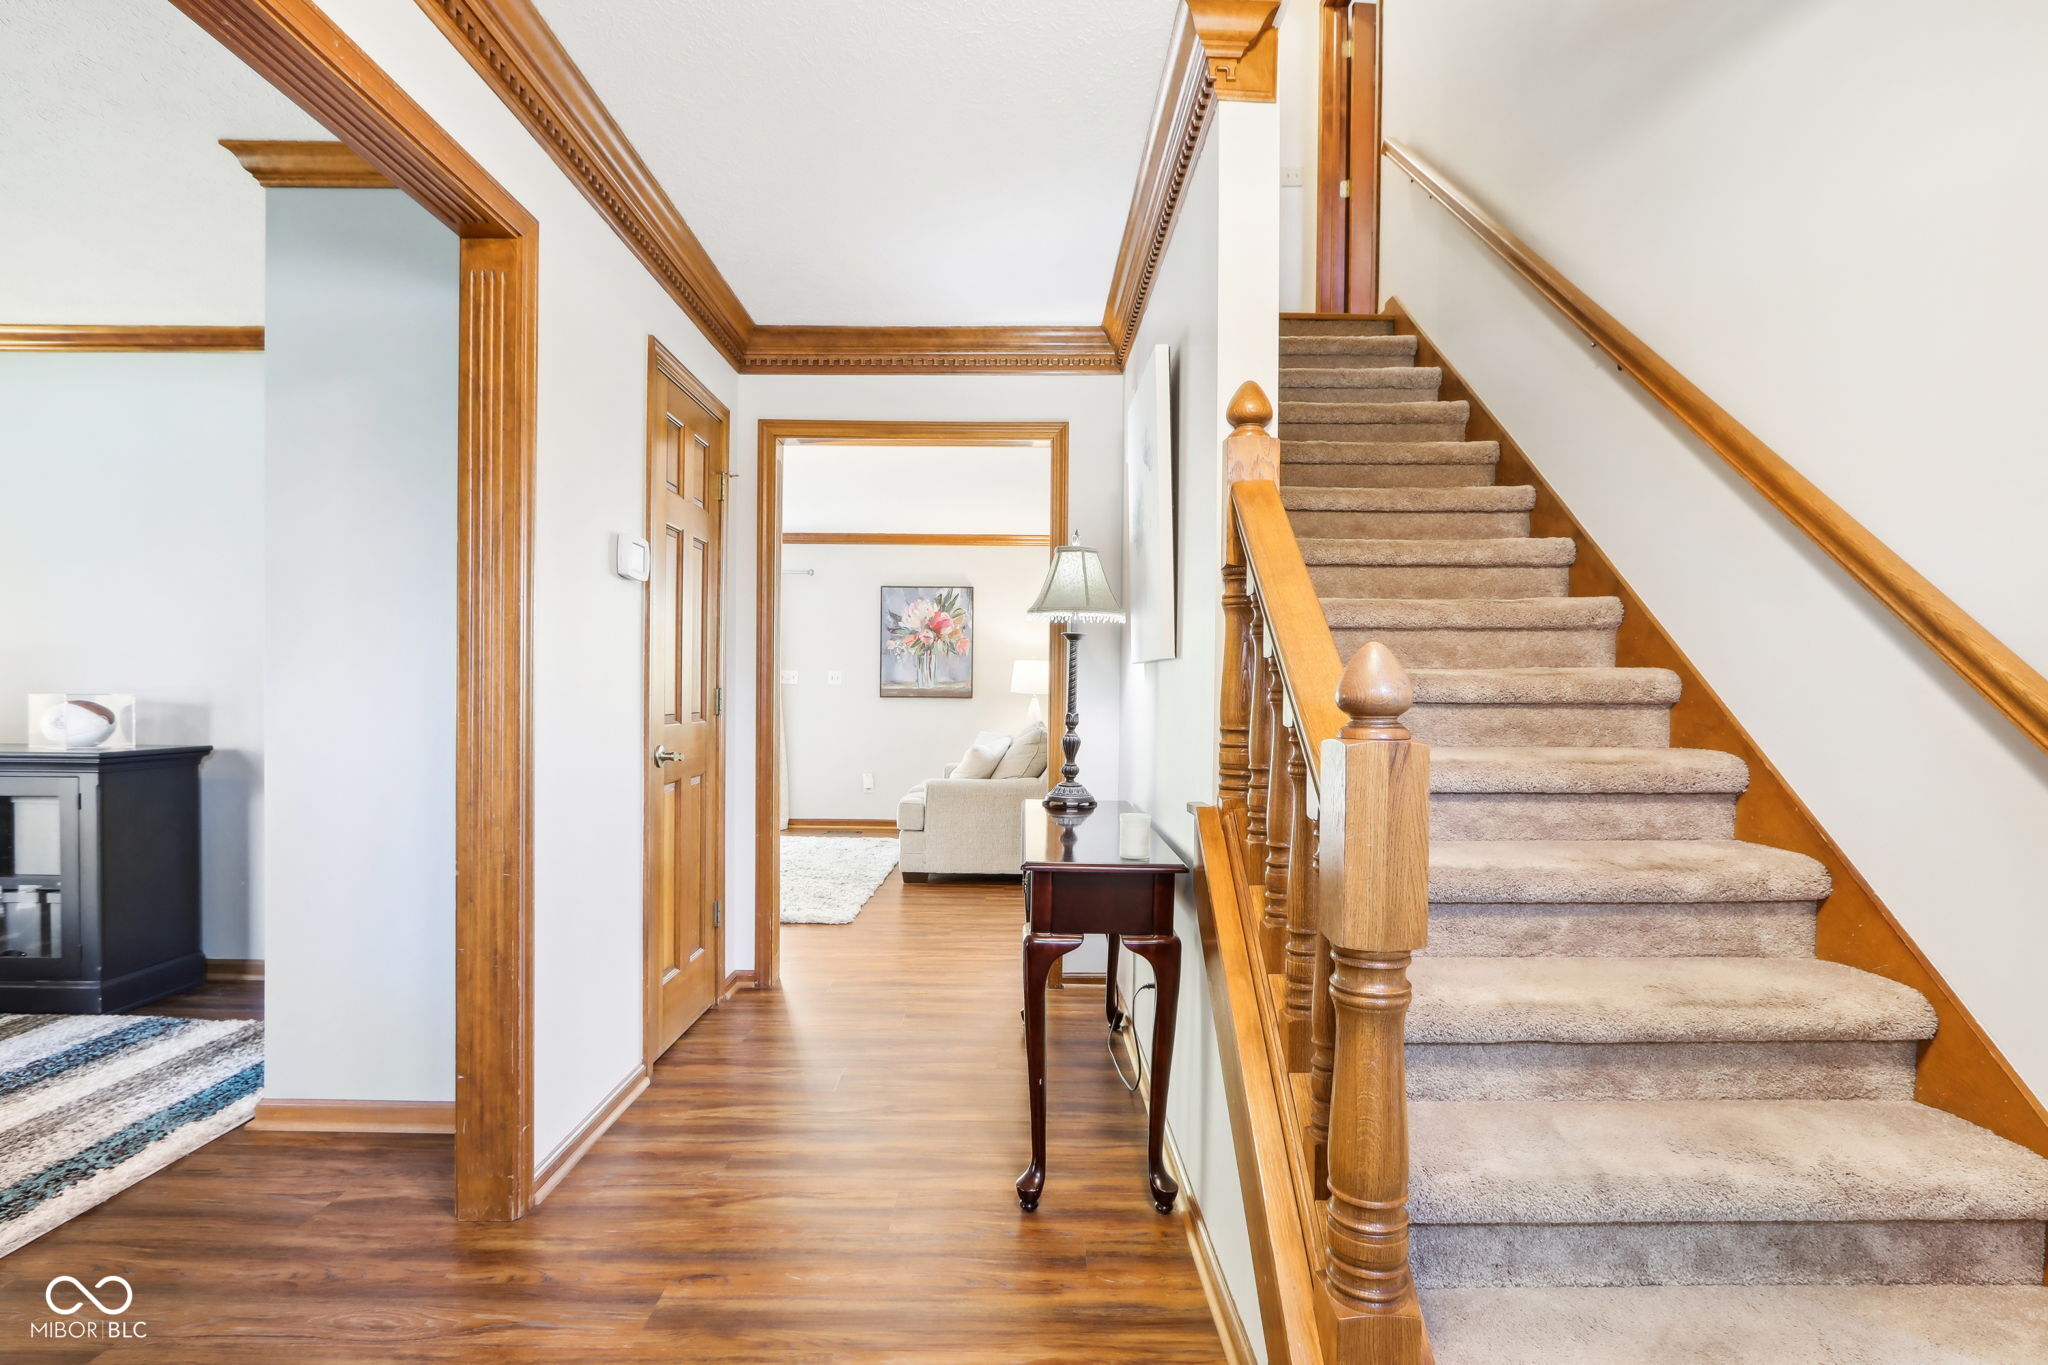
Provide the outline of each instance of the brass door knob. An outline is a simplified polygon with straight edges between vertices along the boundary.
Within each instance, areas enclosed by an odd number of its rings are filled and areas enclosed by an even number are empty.
[[[657,746],[653,756],[654,763],[658,766],[672,762],[678,762],[685,758],[683,754],[669,749],[664,746]]]

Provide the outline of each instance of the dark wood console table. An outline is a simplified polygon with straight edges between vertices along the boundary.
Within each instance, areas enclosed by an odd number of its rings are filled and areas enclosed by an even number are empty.
[[[1116,995],[1118,943],[1151,963],[1158,992],[1150,1073],[1148,1157],[1150,1194],[1159,1212],[1170,1212],[1179,1190],[1164,1164],[1164,1122],[1179,981],[1180,944],[1173,931],[1175,879],[1189,869],[1154,830],[1146,856],[1127,860],[1118,854],[1118,815],[1137,810],[1126,802],[1104,802],[1092,811],[1051,813],[1032,801],[1025,805],[1024,883],[1028,920],[1023,952],[1026,1035],[1032,1153],[1030,1165],[1016,1183],[1019,1202],[1027,1212],[1037,1208],[1046,1177],[1045,988],[1052,965],[1091,932],[1109,936],[1106,1017],[1112,1033],[1125,1023]]]

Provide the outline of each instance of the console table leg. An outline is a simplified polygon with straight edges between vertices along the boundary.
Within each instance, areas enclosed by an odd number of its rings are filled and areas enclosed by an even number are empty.
[[[1151,1194],[1157,1211],[1170,1213],[1178,1193],[1178,1185],[1167,1172],[1164,1157],[1165,1110],[1174,1037],[1182,946],[1176,936],[1127,937],[1123,944],[1151,964],[1157,988],[1150,1076],[1148,1158]]]
[[[1019,1201],[1024,1211],[1036,1211],[1046,1176],[1046,1025],[1045,986],[1053,964],[1082,943],[1081,937],[1041,935],[1028,933],[1023,945],[1027,1071],[1032,1152],[1030,1164],[1015,1184]]]
[[[1121,1032],[1126,1022],[1126,1015],[1119,1006],[1117,989],[1118,977],[1119,935],[1111,934],[1107,936],[1107,964],[1105,974],[1105,1005],[1108,1028],[1111,1033]]]

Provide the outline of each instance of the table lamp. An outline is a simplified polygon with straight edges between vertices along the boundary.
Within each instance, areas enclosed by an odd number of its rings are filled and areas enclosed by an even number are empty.
[[[1043,715],[1039,699],[1049,693],[1049,662],[1042,659],[1014,660],[1010,690],[1016,694],[1026,695],[1031,698],[1027,722],[1042,721]]]
[[[1121,624],[1127,618],[1109,585],[1097,551],[1080,544],[1077,532],[1073,543],[1053,548],[1053,558],[1038,597],[1027,613],[1036,618],[1064,623],[1069,627],[1062,632],[1065,643],[1067,676],[1065,726],[1061,744],[1064,761],[1060,771],[1062,779],[1044,798],[1043,805],[1050,811],[1087,811],[1099,803],[1078,780],[1078,707],[1077,662],[1081,631],[1072,628],[1075,624],[1089,622]]]

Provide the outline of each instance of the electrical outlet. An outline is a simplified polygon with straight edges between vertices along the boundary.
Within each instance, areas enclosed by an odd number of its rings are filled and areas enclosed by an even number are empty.
[[[875,788],[875,782],[873,773],[862,772],[861,776],[863,792],[873,792]]]
[[[783,669],[780,674],[780,680],[782,684],[791,685],[797,684],[799,679],[798,671],[793,669]]]
[[[836,670],[826,672],[826,684],[836,686],[843,684],[843,672]]]
[[[1301,167],[1282,167],[1280,174],[1280,183],[1282,187],[1302,187],[1304,183],[1304,174]]]

